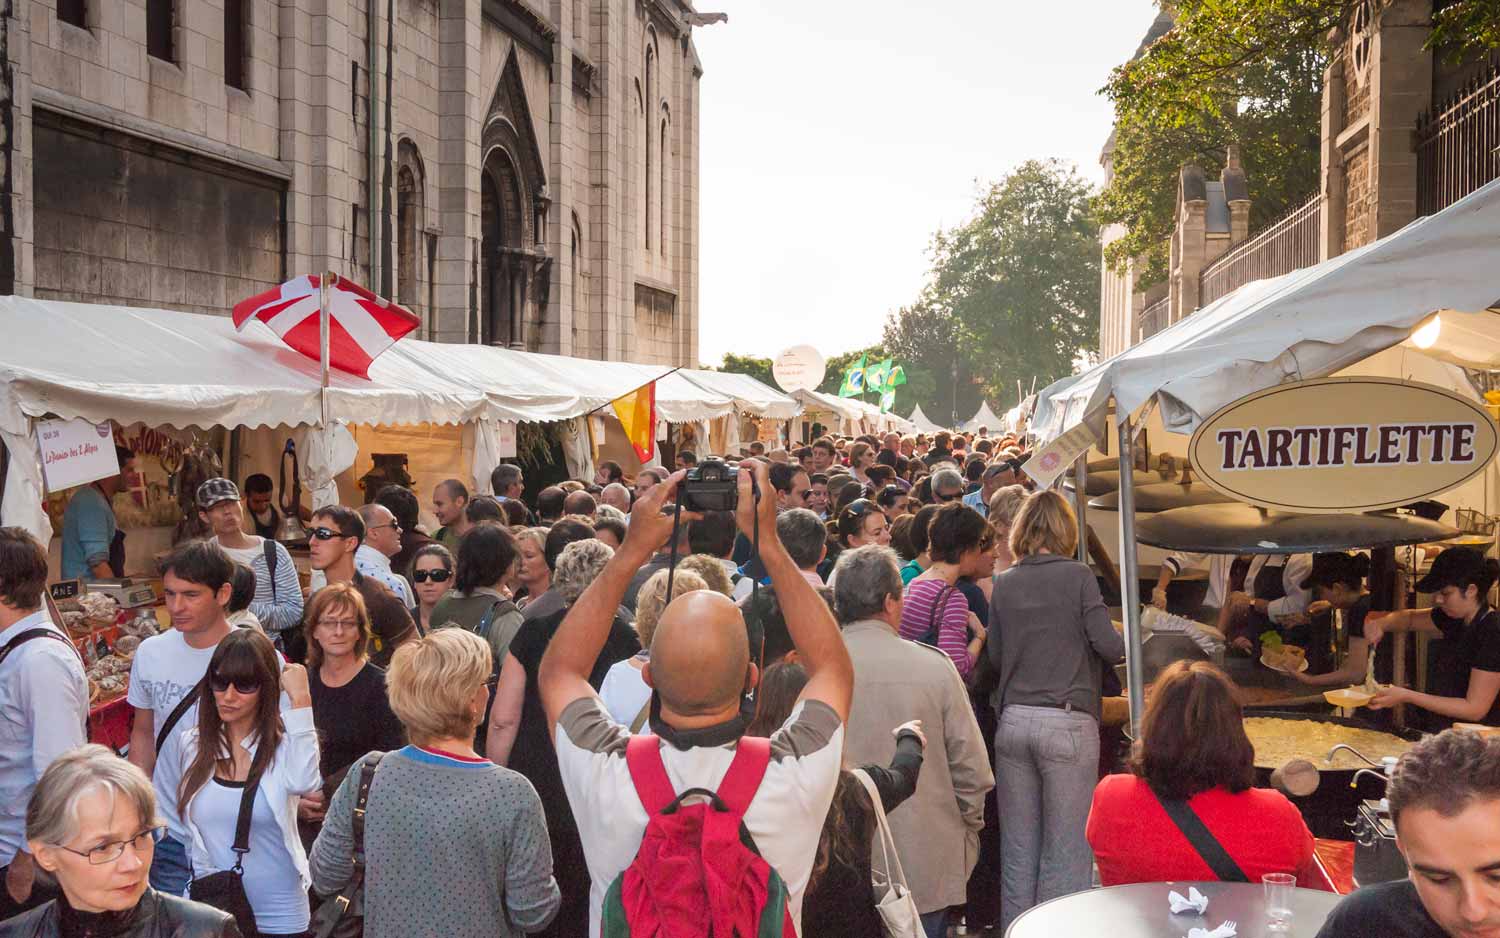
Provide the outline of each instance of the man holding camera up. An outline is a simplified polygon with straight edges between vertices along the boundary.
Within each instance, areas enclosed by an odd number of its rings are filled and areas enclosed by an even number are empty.
[[[832,613],[797,568],[777,537],[776,509],[766,463],[744,462],[737,479],[736,521],[753,542],[758,531],[762,558],[783,606],[788,629],[810,679],[788,721],[769,741],[770,759],[744,813],[743,821],[761,856],[787,885],[789,917],[800,927],[802,899],[813,867],[822,825],[837,782],[853,680],[852,664]],[[589,934],[598,934],[606,891],[634,860],[650,819],[635,786],[627,755],[629,729],[612,721],[587,679],[632,575],[673,532],[673,517],[662,508],[679,490],[685,474],[679,471],[636,504],[626,540],[605,569],[571,609],[541,663],[538,686],[557,749],[563,781],[578,824],[592,879]],[[739,609],[726,597],[708,590],[683,594],[666,608],[654,635],[644,679],[652,688],[650,759],[657,755],[677,793],[696,788],[718,791],[748,722],[746,698],[761,676]]]

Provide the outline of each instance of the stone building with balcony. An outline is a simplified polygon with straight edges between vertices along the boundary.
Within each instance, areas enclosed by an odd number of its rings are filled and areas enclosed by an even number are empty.
[[[691,32],[705,21],[687,0],[2,0],[0,91],[0,204],[7,237],[0,240],[0,293],[225,314],[236,301],[300,274],[332,269],[402,303],[422,318],[421,337],[609,359],[696,365],[698,346],[698,153],[699,63]]]
[[[1500,175],[1500,54],[1455,64],[1425,49],[1434,13],[1451,0],[1361,0],[1335,38],[1337,50],[1324,74],[1319,189],[1293,211],[1257,232],[1247,230],[1255,179],[1246,179],[1231,146],[1218,182],[1207,179],[1200,168],[1185,165],[1179,173],[1175,227],[1171,236],[1168,280],[1142,289],[1134,263],[1121,272],[1103,268],[1100,356],[1112,356],[1249,282],[1306,267],[1377,240],[1421,217],[1442,209]],[[1172,26],[1165,13],[1154,22],[1141,51]],[[1100,157],[1108,179],[1113,136]],[[1122,234],[1109,227],[1101,235],[1102,247]]]

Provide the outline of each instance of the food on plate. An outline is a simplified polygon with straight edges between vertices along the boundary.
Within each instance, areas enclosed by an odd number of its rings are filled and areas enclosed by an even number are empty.
[[[1299,646],[1278,643],[1274,646],[1263,642],[1261,658],[1262,663],[1271,669],[1290,673],[1305,670],[1307,666],[1305,649]]]
[[[1298,720],[1270,717],[1247,717],[1244,721],[1245,729],[1255,751],[1255,765],[1271,769],[1278,768],[1293,759],[1306,759],[1321,770],[1349,769],[1367,767],[1365,762],[1341,749],[1331,761],[1327,758],[1332,748],[1340,743],[1347,744],[1375,762],[1386,756],[1400,757],[1413,744],[1394,735],[1376,730],[1347,726],[1319,720]]]
[[[1327,702],[1337,707],[1348,708],[1360,707],[1369,703],[1375,695],[1367,690],[1361,685],[1354,685],[1349,687],[1326,691],[1323,695]]]

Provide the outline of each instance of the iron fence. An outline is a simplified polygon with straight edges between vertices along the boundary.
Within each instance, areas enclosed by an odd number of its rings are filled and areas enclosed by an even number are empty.
[[[1200,304],[1205,306],[1249,282],[1283,274],[1318,263],[1320,259],[1321,224],[1324,201],[1322,195],[1316,195],[1254,236],[1231,249],[1204,269],[1200,278]]]
[[[1418,190],[1417,209],[1419,215],[1429,215],[1441,210],[1484,185],[1500,177],[1500,59],[1495,59],[1481,73],[1446,100],[1419,119],[1416,132]]]

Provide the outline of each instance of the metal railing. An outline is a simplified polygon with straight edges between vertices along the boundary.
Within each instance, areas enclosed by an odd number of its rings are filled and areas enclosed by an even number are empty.
[[[1170,295],[1167,295],[1144,309],[1137,319],[1135,342],[1139,342],[1165,329],[1168,324]]]
[[[1204,269],[1200,277],[1200,304],[1205,306],[1249,282],[1287,273],[1319,262],[1322,214],[1324,206],[1323,195],[1316,195],[1254,236],[1231,249]]]
[[[1429,215],[1441,210],[1484,185],[1500,177],[1500,59],[1495,59],[1485,70],[1448,99],[1418,119],[1416,134],[1417,168],[1417,212],[1419,216]]]

